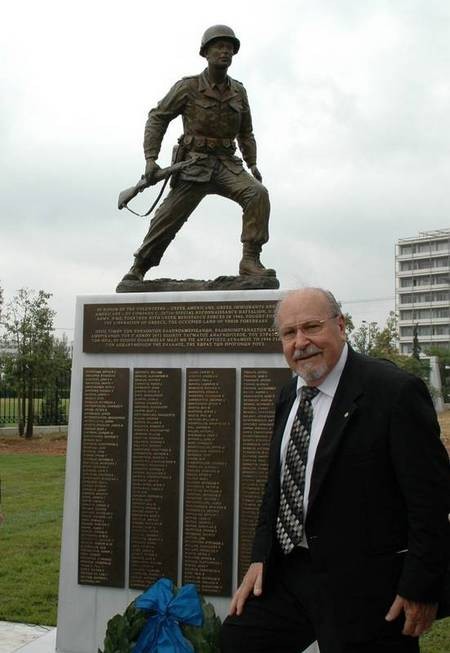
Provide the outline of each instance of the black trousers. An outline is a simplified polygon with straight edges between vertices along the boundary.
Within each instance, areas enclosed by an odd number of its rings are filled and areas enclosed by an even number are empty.
[[[326,578],[314,571],[308,550],[299,548],[288,556],[277,555],[276,561],[270,568],[264,580],[263,593],[260,597],[250,596],[245,605],[243,614],[238,617],[234,615],[226,618],[222,630],[221,649],[222,653],[300,653],[317,639],[321,653],[419,653],[418,639],[401,635],[402,623],[381,623],[380,631],[375,639],[365,642],[343,642],[335,617],[332,595],[327,586]]]

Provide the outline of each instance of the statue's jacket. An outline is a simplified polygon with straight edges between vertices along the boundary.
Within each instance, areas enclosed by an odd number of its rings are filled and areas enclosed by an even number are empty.
[[[235,155],[236,140],[246,165],[250,167],[256,164],[256,144],[253,132],[251,114],[246,91],[242,83],[227,76],[225,90],[221,92],[216,86],[211,84],[206,69],[199,75],[186,77],[178,81],[156,107],[150,110],[145,128],[144,141],[144,151],[146,159],[158,157],[164,135],[170,122],[178,116],[182,116],[184,132],[181,141],[184,158],[188,157],[190,152],[203,155],[196,163],[181,172],[180,178],[186,181],[205,182],[210,180],[213,170],[219,159],[228,170],[235,174],[239,174],[243,171],[242,160]]]

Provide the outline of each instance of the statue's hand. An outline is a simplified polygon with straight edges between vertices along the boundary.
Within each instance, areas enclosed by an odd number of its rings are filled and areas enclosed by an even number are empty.
[[[148,182],[150,182],[152,178],[156,171],[160,169],[160,167],[156,162],[154,159],[151,158],[146,160],[145,176]]]
[[[250,169],[253,176],[260,182],[262,182],[262,176],[258,169],[256,165],[252,165]]]

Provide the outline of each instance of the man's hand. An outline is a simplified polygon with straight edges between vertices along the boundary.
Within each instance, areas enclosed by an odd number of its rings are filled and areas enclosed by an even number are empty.
[[[240,586],[233,597],[230,605],[229,614],[231,615],[235,614],[238,616],[242,613],[244,605],[248,597],[252,591],[255,596],[260,596],[262,593],[263,563],[258,562],[251,564]]]
[[[252,174],[257,180],[257,181],[262,182],[262,176],[258,169],[256,165],[252,165],[250,169]]]
[[[418,637],[428,630],[431,626],[436,617],[437,609],[437,604],[422,603],[408,600],[398,595],[397,595],[385,618],[388,621],[392,621],[399,617],[403,611],[405,615],[405,623],[402,633],[409,636]]]
[[[159,165],[156,163],[155,159],[151,158],[150,158],[146,160],[145,176],[148,182],[150,182],[156,170],[160,169]]]

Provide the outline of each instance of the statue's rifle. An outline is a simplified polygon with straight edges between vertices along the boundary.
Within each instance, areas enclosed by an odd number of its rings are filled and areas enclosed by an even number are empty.
[[[164,168],[156,168],[149,179],[143,174],[137,184],[120,192],[118,200],[118,209],[125,208],[138,217],[145,217],[149,215],[158,203],[164,191],[168,181],[171,175],[192,164],[196,160],[192,158],[187,160],[179,162]],[[141,192],[147,188],[156,184],[164,179],[165,181],[156,199],[148,211],[144,214],[139,214],[128,207],[128,203]]]

